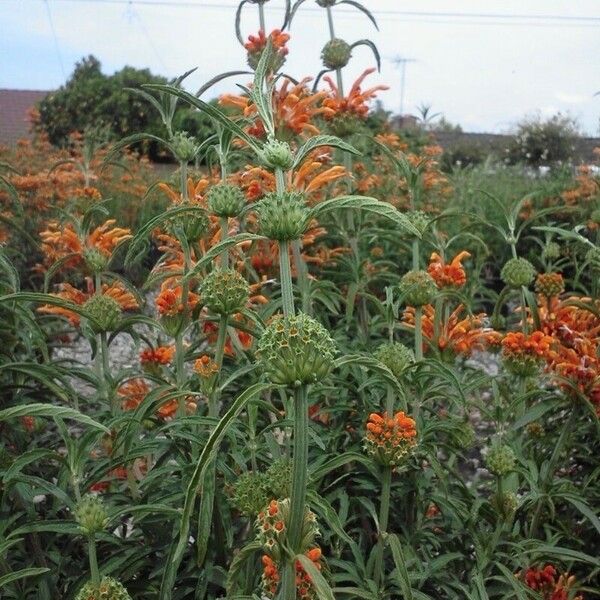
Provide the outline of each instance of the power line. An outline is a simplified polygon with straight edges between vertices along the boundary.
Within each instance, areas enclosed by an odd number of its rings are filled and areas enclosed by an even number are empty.
[[[600,16],[540,14],[494,13],[468,12],[453,12],[413,11],[389,9],[371,11],[377,16],[408,18],[412,20],[421,20],[425,19],[430,23],[445,23],[454,20],[474,19],[479,20],[478,24],[503,25],[514,25],[560,27],[568,26],[581,27],[589,27],[600,26]],[[189,0],[52,0],[56,2],[68,2],[122,5],[133,4],[143,6],[227,10],[233,9],[235,5],[224,5],[220,3]],[[304,7],[300,13],[319,13],[321,9],[314,7]],[[355,15],[350,9],[336,7],[335,11],[347,15]],[[266,9],[272,11],[281,10],[267,5]]]
[[[45,0],[45,4],[47,11],[48,18],[50,27],[53,37],[56,51],[62,73],[64,80],[67,77],[61,52],[57,34],[54,25],[51,11],[49,1]]]

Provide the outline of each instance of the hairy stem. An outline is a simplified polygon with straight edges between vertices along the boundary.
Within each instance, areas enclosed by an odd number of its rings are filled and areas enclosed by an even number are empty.
[[[387,532],[389,516],[391,489],[391,480],[392,468],[388,466],[384,466],[382,474],[382,485],[380,499],[379,522],[379,538],[377,544],[373,576],[376,585],[379,585],[383,575],[383,562],[385,539]]]
[[[228,226],[228,221],[227,217],[221,217],[221,242],[227,240],[229,227]],[[226,247],[221,254],[221,268],[226,270],[229,266],[229,251]]]
[[[295,311],[294,305],[293,288],[289,252],[289,241],[280,241],[279,244],[280,280],[282,297],[283,313],[286,317],[294,315]]]
[[[100,584],[100,576],[97,559],[95,537],[91,535],[88,540],[88,554],[91,577],[92,584],[97,588]]]

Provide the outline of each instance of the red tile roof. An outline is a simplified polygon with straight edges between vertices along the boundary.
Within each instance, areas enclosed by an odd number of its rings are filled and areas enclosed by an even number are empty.
[[[9,145],[15,144],[17,140],[30,137],[30,124],[28,118],[30,109],[38,102],[48,95],[49,91],[4,89],[0,89],[0,144]]]

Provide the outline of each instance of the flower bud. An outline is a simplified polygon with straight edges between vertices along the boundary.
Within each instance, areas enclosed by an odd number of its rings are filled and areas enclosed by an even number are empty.
[[[222,183],[211,187],[207,194],[208,206],[211,213],[223,218],[231,218],[239,216],[246,203],[245,197],[242,191],[239,187],[226,183]]]
[[[212,312],[222,315],[230,315],[242,311],[248,301],[249,295],[249,286],[246,280],[236,271],[232,269],[215,269],[204,279],[201,285],[201,299],[205,306]]]
[[[543,257],[550,260],[559,258],[561,254],[561,249],[559,244],[555,242],[548,242],[544,248],[542,252]]]
[[[536,421],[533,421],[526,426],[526,431],[529,436],[535,439],[542,438],[545,434],[545,430],[542,424]]]
[[[109,577],[103,577],[99,585],[94,585],[91,581],[85,584],[78,593],[74,600],[131,600],[131,597],[124,586],[116,579]]]
[[[521,258],[511,258],[503,267],[501,273],[501,278],[506,285],[512,288],[517,289],[523,286],[529,286],[533,281],[536,275],[536,271],[534,267],[527,259]]]
[[[274,139],[269,139],[262,149],[261,158],[264,165],[271,169],[277,169],[288,170],[292,167],[294,160],[294,156],[290,147],[287,142]]]
[[[189,214],[178,215],[170,219],[170,229],[172,234],[176,236],[183,234],[188,243],[192,243],[196,242],[205,234],[209,227],[209,221],[208,216],[204,210],[200,209]],[[190,207],[197,206],[189,202],[184,202],[179,207]]]
[[[93,295],[84,303],[83,308],[86,313],[90,316],[89,325],[94,333],[101,333],[113,331],[118,327],[122,313],[122,309],[116,300],[110,296],[104,295]]]
[[[266,506],[269,501],[269,497],[265,481],[265,477],[263,473],[248,472],[239,476],[236,480],[233,486],[232,503],[243,515],[255,517]]]
[[[518,507],[519,503],[518,499],[515,493],[511,492],[505,492],[500,495],[496,494],[493,498],[493,503],[500,516],[506,520],[511,520],[513,517]]]
[[[300,239],[308,227],[310,214],[303,194],[296,192],[285,192],[281,193],[273,192],[266,195],[257,205],[257,210],[259,217],[259,232],[272,240],[281,241],[290,241]]]
[[[107,256],[95,248],[89,248],[83,251],[83,255],[84,261],[86,266],[92,274],[96,274],[100,273],[105,270],[108,263],[108,259]]]
[[[415,360],[413,351],[400,343],[395,342],[382,344],[375,352],[374,357],[387,367],[397,379],[401,378],[406,370]]]
[[[539,273],[536,279],[535,286],[535,291],[549,298],[560,295],[564,290],[564,279],[560,273]]]
[[[365,451],[382,465],[394,467],[404,463],[416,446],[417,442],[416,422],[401,411],[393,415],[373,413],[369,416],[366,426],[365,443]]]
[[[321,53],[321,57],[325,68],[333,70],[341,69],[347,65],[351,57],[351,48],[349,44],[343,40],[338,38],[334,38],[325,44]]]
[[[298,315],[286,317],[280,314],[273,317],[260,338],[257,350],[257,356],[272,383],[296,386],[320,381],[328,375],[333,366],[334,356],[337,351],[334,343],[328,331],[318,321],[300,312]]]
[[[317,3],[320,7],[325,8],[334,6],[337,0],[316,0]]]
[[[79,502],[75,510],[75,518],[84,534],[91,536],[105,529],[108,523],[108,517],[102,499],[93,495],[85,495]]]
[[[182,131],[174,134],[171,140],[171,144],[176,158],[179,162],[187,163],[194,160],[198,151],[198,147],[193,137],[189,136],[187,133]]]
[[[486,458],[486,467],[491,473],[497,476],[502,476],[514,470],[516,459],[514,452],[510,446],[498,443],[489,448]]]
[[[407,212],[405,215],[409,220],[414,227],[418,230],[421,235],[423,235],[428,227],[431,221],[431,219],[429,215],[423,211],[417,210]]]
[[[290,460],[286,458],[282,458],[275,461],[265,472],[265,480],[267,487],[273,498],[279,499],[289,497],[291,493],[292,481],[292,465]]]
[[[434,280],[426,271],[420,270],[415,270],[407,273],[403,276],[399,285],[400,291],[404,298],[405,303],[410,306],[419,307],[431,303],[437,294],[437,287]]]

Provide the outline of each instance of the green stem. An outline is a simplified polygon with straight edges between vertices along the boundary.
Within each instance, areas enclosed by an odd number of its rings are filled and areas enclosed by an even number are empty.
[[[335,34],[333,18],[333,13],[330,6],[326,7],[327,12],[330,40],[335,39]],[[336,71],[336,75],[338,91],[338,94],[341,98],[344,95],[342,73],[342,71],[339,67]]]
[[[382,474],[382,485],[380,499],[379,522],[379,538],[377,544],[373,575],[375,583],[378,587],[383,575],[383,562],[385,539],[387,532],[389,516],[391,489],[391,480],[392,468],[388,466],[384,466]]]
[[[100,347],[101,373],[101,385],[102,395],[107,402],[111,404],[111,407],[114,415],[118,410],[119,406],[111,401],[110,394],[110,385],[108,380],[110,371],[109,356],[109,352],[107,338],[107,333],[104,331],[99,334]]]
[[[301,252],[301,240],[294,240],[291,244],[292,252],[297,274],[297,282],[300,289],[302,305],[302,311],[306,314],[310,315],[312,311],[310,299],[310,290],[308,273],[308,269]]]
[[[97,559],[95,538],[92,534],[90,537],[89,535],[88,552],[89,561],[91,577],[92,584],[97,588],[100,584],[100,576]]]
[[[294,303],[293,288],[289,252],[289,241],[279,241],[280,278],[281,291],[282,297],[283,311],[284,317],[293,316],[295,312]]]
[[[181,160],[180,165],[180,188],[182,199],[184,202],[188,201],[187,174],[188,167],[187,162]]]
[[[228,237],[228,230],[229,230],[227,217],[221,217],[221,241],[224,242]],[[221,254],[221,269],[228,269],[229,265],[229,251],[226,247]]]
[[[265,17],[263,3],[259,1],[258,5],[260,29],[264,32],[266,33],[265,26]]]
[[[209,400],[209,417],[218,417],[219,386],[219,381],[224,357],[224,353],[227,335],[228,319],[228,315],[221,315],[218,330],[218,335],[215,353],[215,360],[218,370],[213,385]]]
[[[419,270],[420,266],[420,245],[418,239],[414,239],[412,243],[412,266],[413,270]]]
[[[290,521],[288,531],[288,541],[294,554],[300,551],[302,528],[305,513],[308,458],[308,434],[309,430],[307,388],[304,384],[294,390],[294,432],[293,443],[294,447],[292,473],[292,484],[290,506]]]

